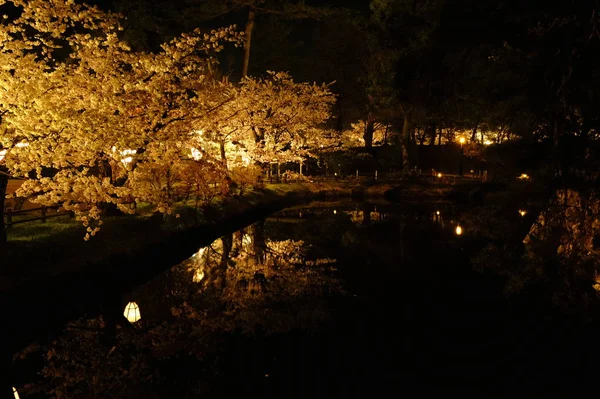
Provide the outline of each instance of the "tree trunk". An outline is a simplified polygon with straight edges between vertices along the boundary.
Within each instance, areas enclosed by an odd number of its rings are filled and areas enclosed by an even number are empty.
[[[1,214],[0,221],[0,257],[6,248],[7,242],[7,233],[6,226],[4,220],[4,212],[6,192],[9,178],[5,172],[4,168],[0,168],[0,210]]]
[[[374,126],[375,120],[374,116],[373,116],[372,112],[369,112],[367,119],[363,137],[365,144],[365,148],[367,149],[371,149],[373,145]]]
[[[249,62],[251,49],[251,40],[253,31],[255,24],[256,10],[252,7],[251,7],[248,14],[248,18],[245,30],[244,55],[242,69],[242,79],[248,75]]]
[[[402,160],[402,164],[403,170],[408,171],[410,168],[409,150],[411,131],[410,127],[410,123],[408,115],[408,112],[404,112],[404,117],[401,142]]]
[[[433,124],[431,128],[430,137],[430,141],[429,145],[434,147],[437,136],[437,128],[436,124]]]
[[[476,136],[478,125],[479,124],[476,124],[472,131],[471,142],[475,142],[476,140]]]
[[[336,112],[337,110],[336,128],[335,126],[336,131],[341,132],[343,129],[342,104],[341,106],[341,96],[339,96],[336,103]]]
[[[220,146],[220,151],[221,161],[226,171],[228,169],[228,165],[226,155],[225,148],[225,144],[222,140],[219,144]]]

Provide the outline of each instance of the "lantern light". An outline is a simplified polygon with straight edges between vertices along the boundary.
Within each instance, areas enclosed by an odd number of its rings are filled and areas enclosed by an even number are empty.
[[[464,137],[460,137],[459,140],[459,141],[461,145],[465,143],[466,141]]]
[[[135,323],[141,319],[141,317],[139,307],[137,303],[135,302],[129,302],[126,306],[125,308],[124,315],[131,324]]]
[[[442,176],[442,173],[438,173],[437,176],[439,178],[443,177]]]
[[[522,217],[526,215],[527,212],[524,210],[521,209],[517,212],[519,212],[520,216],[522,216]]]
[[[460,235],[458,236],[462,235],[462,227],[459,225],[458,224],[455,230],[456,235]]]
[[[20,399],[20,397],[15,387],[13,387],[13,391],[14,397],[16,399]]]
[[[523,180],[527,180],[531,177],[530,176],[524,173],[522,174],[518,177],[518,179]]]
[[[436,215],[439,216],[440,215],[440,211],[438,211],[440,210],[436,211]]]

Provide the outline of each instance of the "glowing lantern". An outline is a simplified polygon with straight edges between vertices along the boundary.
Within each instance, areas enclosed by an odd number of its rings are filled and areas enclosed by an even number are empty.
[[[438,211],[440,210],[436,211],[436,215],[439,216],[440,215],[440,211]]]
[[[456,235],[460,235],[458,236],[462,235],[462,227],[459,225],[458,224],[455,230]]]
[[[137,303],[133,302],[129,302],[126,306],[125,308],[124,315],[130,323],[135,323],[141,319],[141,317],[139,307]]]
[[[337,210],[335,210],[334,209],[333,214],[337,214]]]
[[[518,179],[523,180],[528,180],[530,178],[529,175],[528,175],[524,173],[522,174],[518,177]]]
[[[20,397],[15,387],[13,387],[13,392],[15,399],[20,399]]]
[[[464,137],[460,137],[459,140],[459,142],[461,145],[465,143],[466,141]]]
[[[524,210],[520,210],[518,211],[519,213],[522,217],[526,215],[527,212]]]
[[[437,175],[438,178],[441,178],[442,176],[441,172],[440,174],[439,172]]]

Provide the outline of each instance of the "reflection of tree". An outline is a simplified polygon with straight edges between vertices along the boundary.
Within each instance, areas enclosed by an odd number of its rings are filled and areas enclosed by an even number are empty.
[[[523,230],[523,217],[513,209],[513,222],[499,216],[497,212],[481,212],[472,222],[473,229],[478,229],[478,233],[487,238],[487,243],[472,259],[474,266],[483,271],[492,271],[507,278],[506,288],[508,292],[517,292],[529,287],[542,284],[545,288],[550,290],[556,304],[568,306],[576,302],[580,306],[588,306],[597,300],[593,287],[600,272],[600,256],[593,243],[600,226],[600,202],[594,193],[582,193],[571,190],[559,190],[553,197],[528,230]]]
[[[45,353],[46,364],[43,373],[52,394],[59,398],[186,397],[207,394],[207,381],[214,377],[214,368],[218,366],[218,356],[212,356],[222,344],[217,343],[231,338],[231,333],[241,331],[251,334],[280,333],[298,327],[306,328],[316,325],[327,316],[327,308],[324,299],[331,293],[341,292],[339,282],[330,275],[332,259],[308,259],[305,243],[293,240],[274,241],[267,238],[263,222],[238,232],[222,237],[200,250],[184,263],[166,273],[160,282],[152,282],[135,294],[139,299],[143,319],[133,328],[118,328],[114,319],[108,326],[112,313],[96,319],[79,321],[65,331],[60,338],[53,342]],[[144,302],[148,308],[154,300],[171,304],[170,311],[157,320],[151,320],[144,315],[159,314],[143,307]],[[47,391],[47,387],[39,386],[38,390]],[[107,340],[105,335],[110,335],[113,339]],[[155,307],[165,307],[162,302]]]

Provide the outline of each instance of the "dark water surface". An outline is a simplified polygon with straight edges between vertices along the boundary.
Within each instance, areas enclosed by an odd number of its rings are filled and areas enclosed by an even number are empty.
[[[42,324],[36,335],[42,347],[31,346],[31,354],[17,358],[13,368],[21,397],[106,398],[172,398],[252,396],[266,398],[303,397],[420,397],[426,395],[459,395],[471,397],[566,397],[596,389],[598,327],[588,319],[560,312],[547,296],[532,291],[507,297],[503,291],[504,281],[495,275],[473,272],[469,259],[481,245],[465,226],[460,237],[455,232],[463,216],[449,204],[370,204],[345,202],[314,204],[288,209],[202,248],[188,260],[124,295],[116,295],[110,305],[92,306],[92,296],[78,306],[72,321],[49,337]],[[130,325],[120,314],[128,301],[139,305],[141,320]]]

